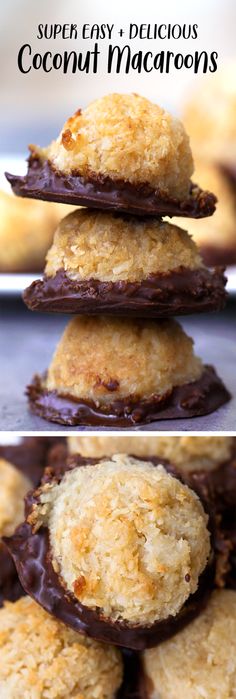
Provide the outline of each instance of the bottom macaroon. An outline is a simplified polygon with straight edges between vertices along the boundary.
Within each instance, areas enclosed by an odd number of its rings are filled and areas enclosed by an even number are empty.
[[[193,342],[184,332],[178,323],[172,320],[136,320],[102,317],[77,317],[69,323],[57,348],[47,374],[43,377],[36,376],[28,387],[27,392],[31,410],[45,419],[67,425],[92,425],[128,427],[163,419],[180,418],[204,415],[214,411],[230,399],[230,395],[212,366],[203,366],[201,360],[193,354]]]

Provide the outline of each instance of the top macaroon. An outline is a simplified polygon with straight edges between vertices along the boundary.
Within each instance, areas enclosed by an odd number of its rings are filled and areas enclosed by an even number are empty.
[[[191,183],[194,166],[188,137],[181,122],[145,98],[135,94],[126,95],[118,94],[111,94],[95,101],[84,110],[78,110],[65,124],[57,139],[46,148],[30,147],[31,154],[27,176],[23,177],[7,176],[15,193],[24,196],[60,201],[66,203],[88,205],[98,208],[131,212],[136,214],[167,215],[182,215],[200,217],[212,214],[215,208],[215,196],[203,191]]]

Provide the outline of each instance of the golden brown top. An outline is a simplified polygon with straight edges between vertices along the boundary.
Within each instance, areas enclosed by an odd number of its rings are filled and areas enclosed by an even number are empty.
[[[162,193],[181,200],[188,196],[190,181],[193,170],[193,162],[188,138],[181,122],[157,105],[152,103],[147,99],[136,94],[110,94],[93,102],[84,110],[78,110],[65,124],[57,140],[44,150],[36,149],[40,156],[48,158],[59,171],[69,173],[75,171],[86,178],[97,176],[107,176],[114,180],[124,180],[135,184],[148,183],[151,187],[156,188]]]
[[[92,279],[115,282],[119,280],[140,281],[155,273],[167,273],[183,266],[189,269],[195,269],[203,266],[196,246],[186,231],[181,229],[166,222],[151,218],[140,220],[134,217],[128,217],[113,215],[109,213],[81,209],[74,212],[62,220],[55,234],[53,244],[47,255],[47,263],[45,271],[48,276],[55,276],[56,272],[61,269],[65,270],[70,278],[76,280]]]
[[[66,473],[59,485],[49,483],[42,489],[40,503],[30,518],[36,528],[46,523],[48,527],[53,558],[53,564],[60,574],[66,587],[84,604],[92,608],[100,607],[105,617],[115,619],[124,619],[131,623],[148,625],[172,615],[176,615],[190,594],[197,590],[199,574],[205,569],[210,547],[207,525],[208,519],[197,496],[190,489],[168,474],[162,466],[155,467],[151,464],[123,455],[116,455],[112,459],[90,466],[80,467]]]
[[[0,696],[5,699],[73,699],[114,699],[122,680],[122,660],[118,650],[108,645],[103,645],[88,638],[83,637],[49,615],[38,605],[27,596],[14,603],[6,603],[0,614]]]
[[[144,398],[157,394],[162,395],[176,386],[199,379],[202,373],[202,363],[193,353],[193,342],[174,320],[162,321],[151,320],[147,321],[120,318],[80,316],[75,318],[69,323],[57,348],[49,368],[46,383],[47,388],[79,398],[95,401],[98,405],[112,402],[117,399],[129,396]]]
[[[152,689],[149,695],[150,699],[181,699],[185,698],[190,699],[234,699],[236,690],[236,591],[223,590],[214,592],[205,611],[194,621],[170,640],[144,653],[144,669]]]
[[[16,468],[10,463],[4,459],[0,459],[0,537],[5,536],[11,536],[17,526],[21,523],[24,518],[24,498],[27,492],[32,486],[29,480]]]

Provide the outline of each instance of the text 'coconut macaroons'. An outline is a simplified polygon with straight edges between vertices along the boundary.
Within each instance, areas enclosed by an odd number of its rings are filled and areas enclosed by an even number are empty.
[[[27,596],[14,603],[6,603],[4,608],[0,610],[0,695],[6,699],[50,699],[71,699],[75,697],[83,699],[115,699],[123,677],[122,659],[118,650],[111,646],[104,646],[75,632],[47,614],[43,609]]]
[[[46,199],[72,204],[132,213],[139,215],[178,215],[200,217],[211,215],[215,209],[216,198],[213,194],[203,191],[191,182],[193,170],[193,161],[188,137],[181,122],[163,109],[141,96],[134,94],[110,94],[93,102],[84,110],[78,110],[65,124],[57,139],[46,148],[31,146],[28,173],[23,177],[7,174],[7,178],[12,186],[14,193],[23,196]]]
[[[29,503],[26,521],[7,542],[12,553],[24,587],[46,609],[76,630],[101,640],[136,649],[154,645],[174,633],[198,613],[204,605],[213,585],[214,575],[208,518],[197,495],[178,479],[168,473],[163,466],[119,455],[108,460],[92,463],[69,461],[61,473],[48,478]]]
[[[210,270],[206,268],[202,261],[196,245],[185,230],[155,218],[147,217],[143,218],[80,208],[62,220],[55,234],[53,244],[48,253],[44,276],[42,280],[34,281],[24,293],[24,301],[31,310],[84,314],[89,313],[93,315],[104,314],[143,317],[161,317],[217,310],[224,306],[226,298],[225,286],[226,280],[222,269]]]

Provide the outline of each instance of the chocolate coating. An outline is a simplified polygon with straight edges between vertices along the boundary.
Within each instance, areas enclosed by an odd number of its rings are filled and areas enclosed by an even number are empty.
[[[214,470],[206,470],[184,473],[184,482],[198,494],[205,507],[211,512],[214,525],[213,528],[213,544],[217,559],[216,584],[220,587],[226,586],[233,587],[236,583],[236,467],[235,446],[234,444],[232,456],[227,462],[221,464]]]
[[[140,650],[157,645],[176,633],[198,615],[205,606],[213,587],[215,572],[215,563],[213,555],[200,577],[197,591],[190,596],[178,614],[163,621],[159,621],[150,626],[130,625],[124,621],[113,621],[104,617],[99,609],[93,610],[82,604],[78,600],[71,592],[65,589],[59,576],[55,571],[52,564],[48,528],[42,527],[34,533],[31,526],[27,521],[27,517],[31,512],[33,506],[39,501],[39,491],[28,495],[26,502],[26,521],[20,525],[12,537],[4,538],[16,564],[19,577],[26,593],[30,595],[49,612],[75,630],[104,642],[110,643],[134,650]],[[97,460],[83,460],[79,457],[70,457],[62,466],[62,461],[58,460],[58,470],[54,469],[54,478],[58,483],[66,471],[88,463],[96,463]],[[50,480],[52,475],[49,471],[46,479]]]
[[[2,606],[4,601],[7,600],[14,602],[15,601],[25,594],[23,589],[21,585],[17,574],[15,565],[9,552],[5,544],[0,540],[0,607]]]
[[[59,270],[53,278],[44,276],[43,280],[34,281],[24,292],[23,297],[26,304],[31,310],[96,315],[100,314],[125,315],[140,317],[164,317],[176,315],[219,310],[224,307],[227,296],[224,287],[227,281],[222,267],[213,271],[204,268],[197,270],[191,270],[181,267],[178,271],[162,274],[151,275],[146,279],[140,282],[119,281],[115,282],[104,282],[94,279],[79,281],[71,280],[64,270]]]
[[[137,215],[167,216],[183,216],[197,218],[213,215],[215,209],[216,199],[214,194],[204,191],[195,185],[191,184],[188,199],[180,202],[176,199],[169,198],[156,189],[151,188],[147,183],[136,185],[120,180],[113,181],[110,177],[93,176],[93,178],[86,179],[76,172],[68,174],[55,170],[48,160],[43,161],[36,154],[29,156],[28,165],[28,171],[26,176],[16,176],[9,173],[5,173],[8,181],[11,185],[14,193],[19,196],[53,201],[113,211],[120,211]]]
[[[149,399],[138,399],[128,395],[126,399],[114,401],[105,407],[97,407],[92,401],[76,400],[68,395],[59,395],[57,391],[49,391],[43,387],[43,379],[36,375],[26,390],[30,408],[34,413],[47,420],[69,426],[78,425],[105,426],[126,427],[149,423],[156,420],[167,419],[185,418],[204,415],[212,412],[230,400],[230,394],[212,366],[206,364],[202,376],[198,380],[175,388],[169,393],[164,396],[153,396]]]

